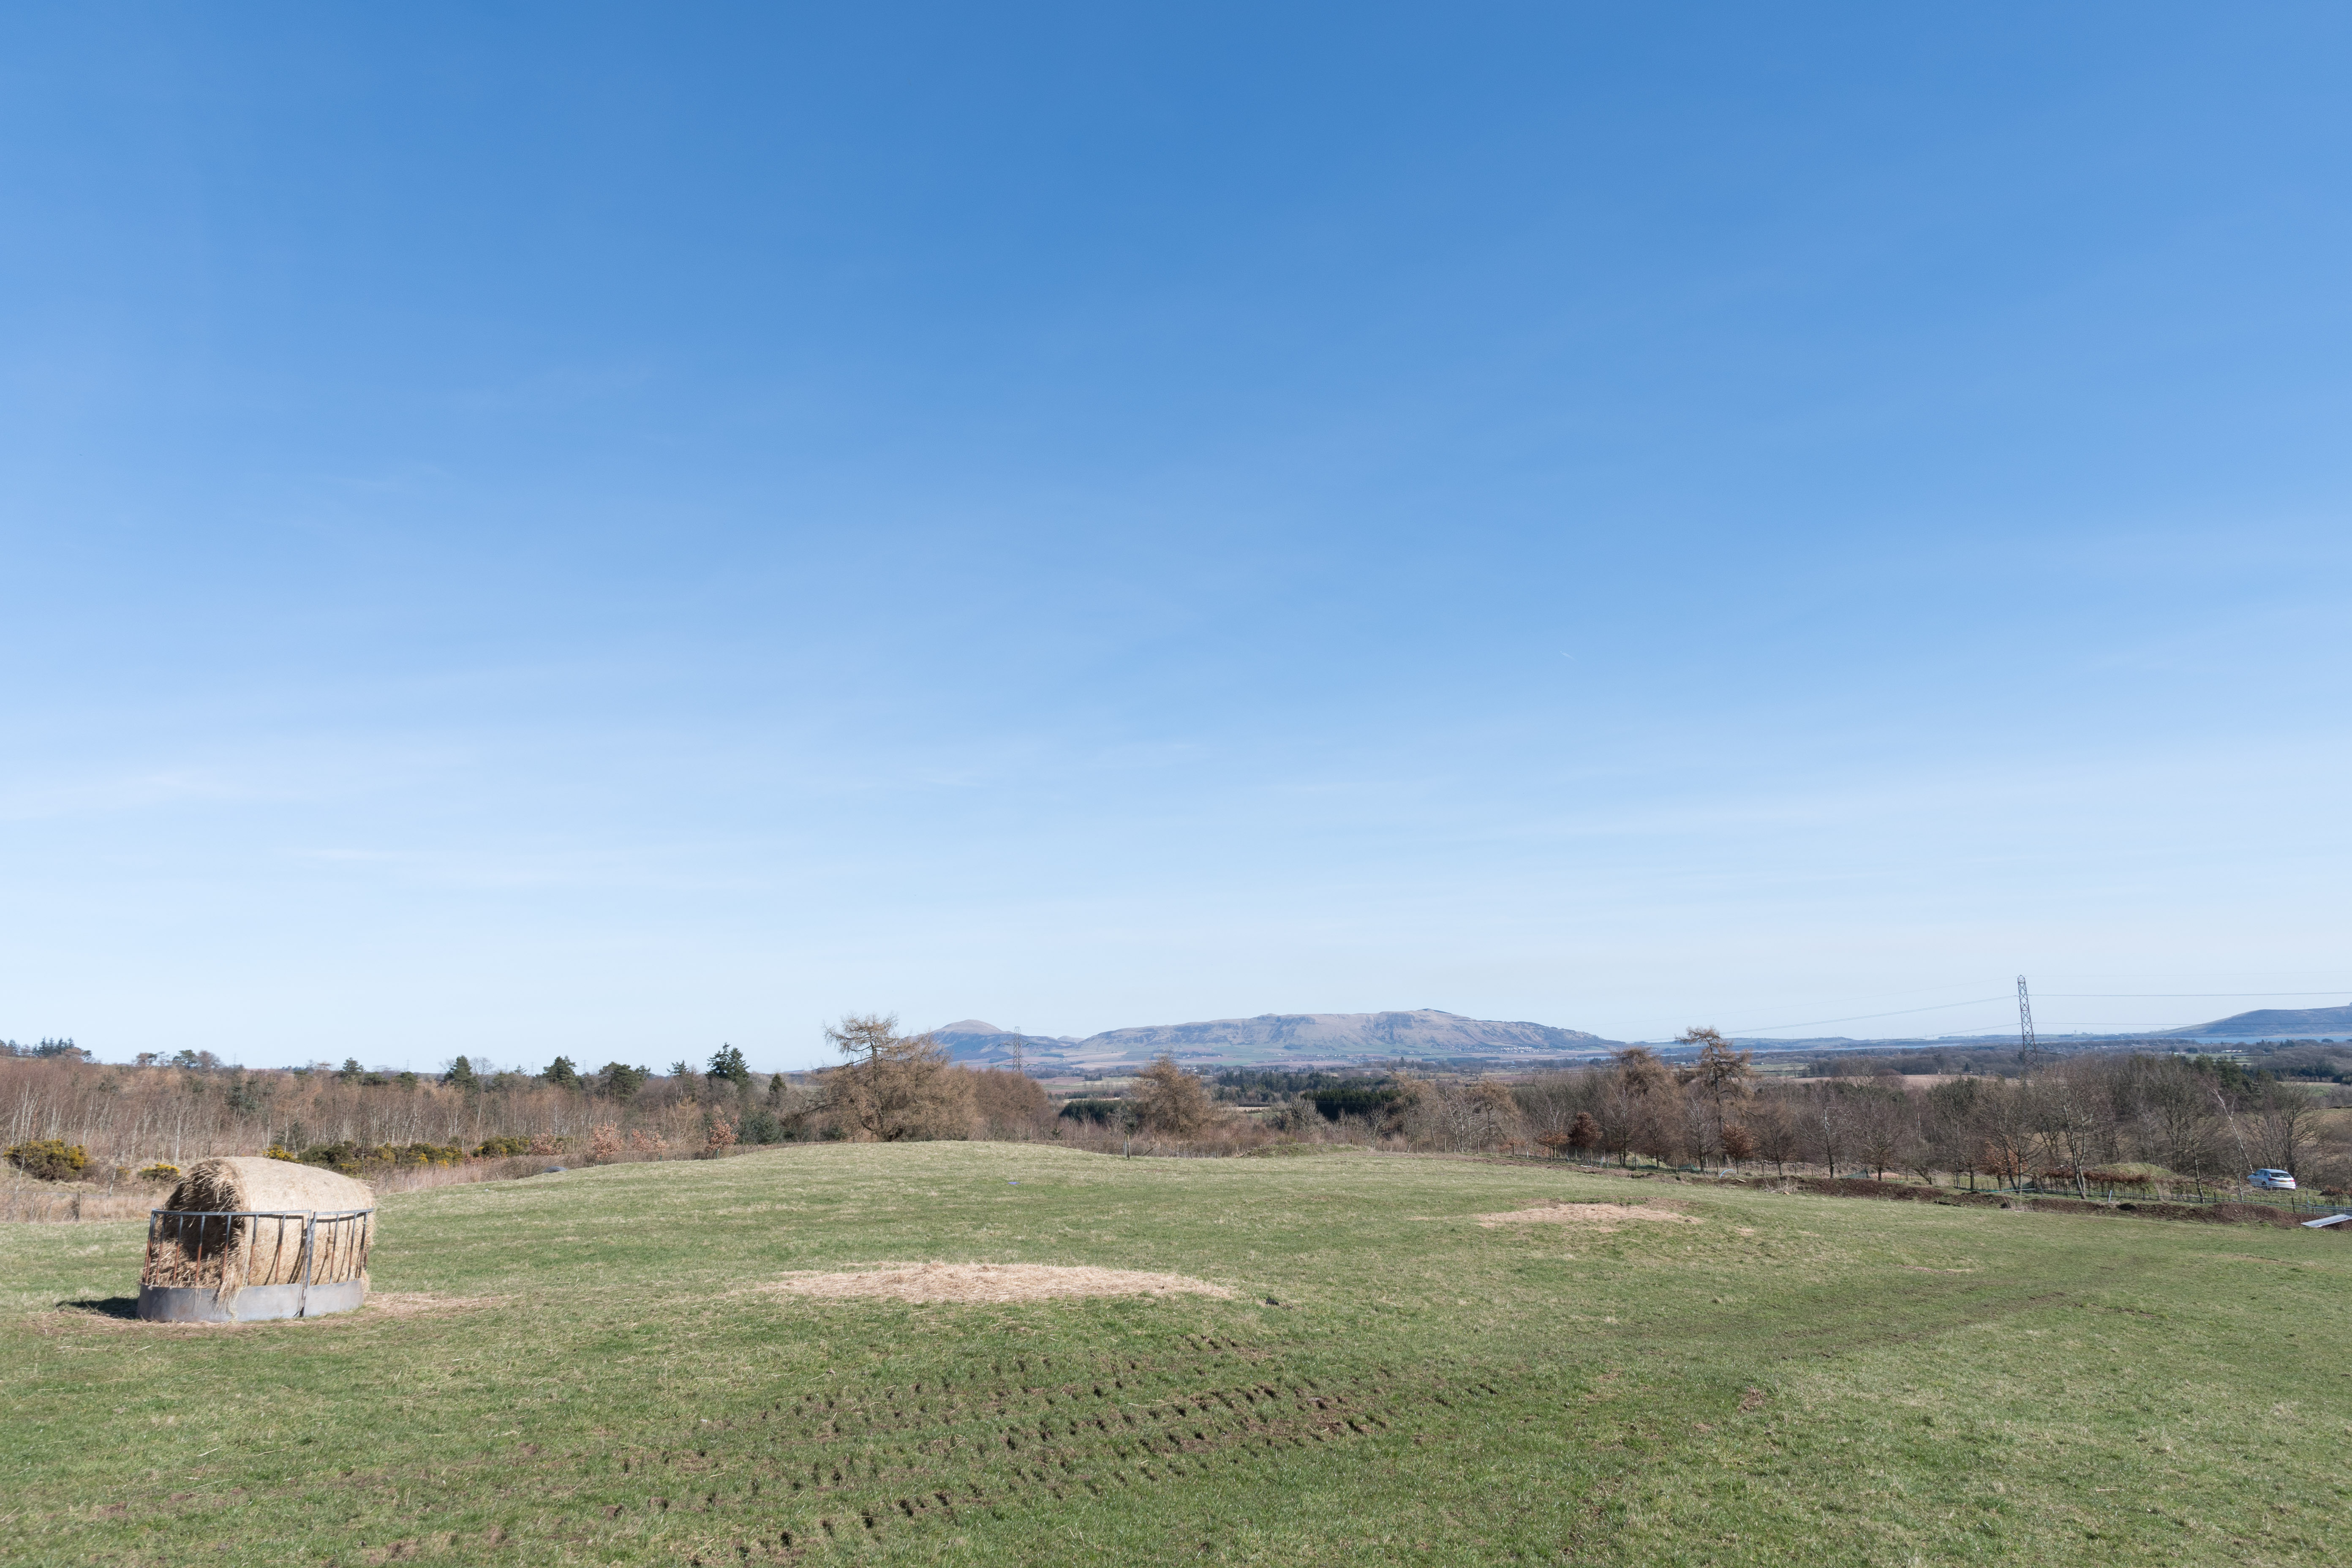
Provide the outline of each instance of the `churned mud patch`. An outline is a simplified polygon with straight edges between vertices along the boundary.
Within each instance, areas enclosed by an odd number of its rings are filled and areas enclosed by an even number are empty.
[[[1574,1225],[1612,1229],[1624,1221],[1645,1221],[1694,1225],[1701,1223],[1696,1217],[1678,1212],[1663,1203],[1633,1205],[1601,1203],[1556,1202],[1510,1212],[1484,1214],[1475,1216],[1483,1227],[1529,1223]]]
[[[964,1264],[926,1263],[878,1265],[838,1272],[796,1271],[767,1288],[775,1292],[818,1299],[880,1299],[913,1302],[1010,1302],[1075,1297],[1189,1294],[1232,1299],[1231,1289],[1176,1274],[1093,1268],[1015,1264]]]

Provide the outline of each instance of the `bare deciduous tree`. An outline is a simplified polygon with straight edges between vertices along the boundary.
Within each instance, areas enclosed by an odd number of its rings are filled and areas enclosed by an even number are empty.
[[[1851,1131],[1850,1108],[1835,1084],[1815,1085],[1802,1119],[1806,1146],[1812,1159],[1834,1177],[1842,1157],[1850,1155]]]
[[[1192,1136],[1209,1123],[1217,1110],[1200,1077],[1177,1065],[1171,1055],[1163,1053],[1139,1074],[1132,1095],[1138,1126],[1162,1135],[1180,1138]]]
[[[2252,1109],[2256,1154],[2263,1166],[2296,1173],[2318,1116],[2319,1103],[2295,1086],[2274,1083],[2266,1085]]]
[[[1968,1176],[1972,1190],[1979,1165],[1982,1143],[1976,1128],[1983,1090],[1981,1080],[1963,1077],[1927,1089],[1921,1107],[1921,1144],[1931,1172],[1939,1170]]]
[[[1733,1106],[1748,1093],[1754,1078],[1753,1051],[1737,1048],[1713,1027],[1692,1027],[1678,1037],[1680,1044],[1699,1046],[1699,1057],[1680,1076],[1697,1089],[1710,1109],[1712,1124],[1718,1137]]]
[[[1597,1121],[1589,1110],[1579,1110],[1566,1132],[1567,1146],[1580,1154],[1598,1148],[1601,1142],[1601,1130]]]
[[[1418,1079],[1403,1129],[1415,1142],[1451,1151],[1486,1149],[1510,1144],[1524,1134],[1525,1126],[1517,1101],[1507,1085],[1496,1080]]]
[[[969,1137],[974,1115],[971,1075],[953,1069],[945,1050],[929,1034],[898,1037],[896,1016],[851,1016],[825,1030],[825,1037],[849,1061],[824,1073],[832,1109],[863,1139],[882,1142]]]
[[[1613,1072],[1627,1092],[1641,1098],[1669,1089],[1673,1084],[1673,1073],[1649,1048],[1638,1045],[1627,1047],[1613,1053]]]
[[[1040,1136],[1051,1124],[1053,1114],[1050,1102],[1043,1088],[1023,1072],[991,1068],[970,1072],[975,1109],[985,1135],[991,1139],[1022,1141]]]
[[[1874,1177],[1883,1181],[1888,1170],[1904,1163],[1910,1128],[1907,1100],[1900,1089],[1870,1092],[1851,1109],[1855,1152]]]
[[[1801,1158],[1801,1143],[1799,1127],[1786,1106],[1777,1101],[1759,1101],[1750,1109],[1747,1125],[1755,1141],[1755,1154],[1774,1165],[1776,1175],[1785,1175],[1787,1163]]]

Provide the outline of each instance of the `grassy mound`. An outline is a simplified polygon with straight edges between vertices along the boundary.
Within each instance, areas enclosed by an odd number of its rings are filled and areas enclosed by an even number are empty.
[[[1528,1223],[1565,1205],[1625,1205],[1624,1182],[1560,1171],[1419,1159],[1121,1162],[1031,1145],[796,1146],[720,1162],[629,1165],[387,1196],[372,1267],[383,1304],[344,1319],[191,1331],[127,1321],[141,1252],[137,1225],[0,1226],[0,1329],[12,1373],[0,1429],[13,1563],[663,1563],[859,1560],[959,1563],[2326,1563],[2347,1493],[2336,1462],[2352,1414],[2352,1379],[2328,1357],[2352,1320],[2352,1244],[2317,1232],[2181,1226],[1694,1187],[1675,1190],[1676,1223]],[[1234,1293],[928,1300],[793,1297],[771,1286],[896,1258],[1136,1271],[1218,1282]]]

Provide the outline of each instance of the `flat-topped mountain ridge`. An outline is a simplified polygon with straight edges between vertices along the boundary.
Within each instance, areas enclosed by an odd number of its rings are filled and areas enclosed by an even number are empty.
[[[1471,1019],[1433,1008],[1371,1013],[1279,1014],[1114,1029],[1083,1038],[1019,1035],[979,1019],[961,1020],[932,1030],[955,1059],[980,1065],[1004,1065],[1018,1057],[1031,1065],[1089,1068],[1145,1062],[1163,1053],[1194,1065],[1349,1065],[1376,1060],[1565,1057],[1597,1053],[1615,1044],[1591,1033],[1530,1022]]]
[[[2303,1038],[2352,1035],[2352,1005],[2315,1008],[2254,1010],[2203,1024],[2165,1032],[2172,1036],[2260,1038]]]

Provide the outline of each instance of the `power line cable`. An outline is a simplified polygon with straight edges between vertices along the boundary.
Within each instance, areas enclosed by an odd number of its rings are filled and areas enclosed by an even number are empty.
[[[2247,993],[2088,993],[2084,994],[2044,993],[2043,995],[2075,999],[2158,999],[2231,998],[2250,999],[2279,997],[2332,996],[2352,994],[2352,987],[2339,987],[2323,991],[2286,991]]]
[[[1832,1024],[1912,1015],[2009,1000],[2007,996],[1998,996],[1869,1015],[1863,1015],[1777,1026],[1744,1027],[1727,1031],[1734,1035],[1752,1035],[1790,1028],[1816,1026]]]
[[[2289,991],[2250,993],[2103,993],[2090,994],[2044,993],[2045,997],[2059,999],[2249,999],[2342,995],[2352,994],[2352,986],[2324,991]],[[1901,1010],[1766,1026],[1745,1026],[1727,1032],[1738,1036],[1756,1035],[1790,1028],[1822,1026],[1826,1025],[1905,1016],[2012,1000],[2008,994]]]

